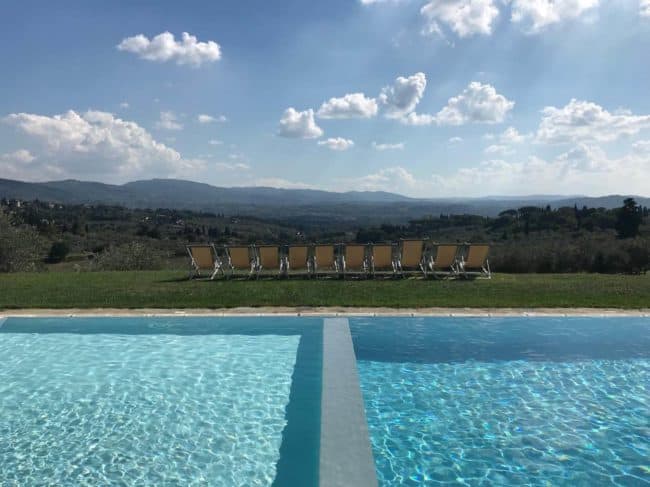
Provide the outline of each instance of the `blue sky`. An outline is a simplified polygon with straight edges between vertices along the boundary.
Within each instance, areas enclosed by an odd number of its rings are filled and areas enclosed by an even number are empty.
[[[650,171],[650,2],[646,0],[331,0],[327,2],[282,1],[158,2],[13,2],[4,6],[0,27],[0,93],[0,177],[38,181],[69,178],[117,183],[154,177],[177,177],[225,186],[260,185],[348,190],[354,189],[385,190],[426,197],[548,193],[601,194],[620,192],[646,194]]]

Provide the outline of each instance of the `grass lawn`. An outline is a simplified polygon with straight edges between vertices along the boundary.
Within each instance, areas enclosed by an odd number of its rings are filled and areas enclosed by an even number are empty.
[[[492,280],[461,281],[425,281],[421,279],[349,281],[330,280],[188,281],[185,273],[174,271],[154,271],[150,272],[56,272],[13,274],[0,274],[0,309],[46,308],[225,308],[245,306],[340,306],[413,308],[434,307],[576,307],[649,308],[650,304],[650,276],[597,275],[593,274],[535,275],[495,275]]]

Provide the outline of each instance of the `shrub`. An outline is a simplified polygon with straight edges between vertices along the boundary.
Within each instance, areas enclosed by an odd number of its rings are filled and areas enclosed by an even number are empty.
[[[94,263],[93,270],[125,271],[126,270],[158,270],[163,268],[164,260],[164,255],[159,251],[154,250],[142,243],[138,242],[132,242],[127,244],[115,247],[111,247],[99,254]]]
[[[70,247],[67,243],[62,241],[57,241],[59,242],[55,242],[51,245],[49,253],[46,260],[50,263],[57,263],[62,262],[66,258],[70,251]]]
[[[47,245],[45,241],[33,227],[26,225],[16,226],[12,226],[7,216],[0,209],[0,272],[25,272],[42,270],[43,266],[41,260]]]

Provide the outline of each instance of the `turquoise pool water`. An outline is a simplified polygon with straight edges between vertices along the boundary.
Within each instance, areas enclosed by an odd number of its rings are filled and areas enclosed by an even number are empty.
[[[222,485],[226,486],[293,485],[297,474],[309,486],[317,476],[321,361],[319,355],[322,320],[255,318],[220,319],[212,318],[82,318],[78,319],[7,319],[0,330],[0,485]]]
[[[639,318],[575,318],[429,319],[350,319],[374,456],[380,485],[647,485],[650,481],[650,320]]]

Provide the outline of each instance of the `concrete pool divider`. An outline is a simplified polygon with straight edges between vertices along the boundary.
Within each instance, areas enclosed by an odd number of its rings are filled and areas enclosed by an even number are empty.
[[[325,318],[323,325],[323,359],[319,482],[320,487],[337,487],[341,486],[374,487],[378,485],[366,418],[364,404],[359,382],[355,355],[348,320],[344,318]]]

